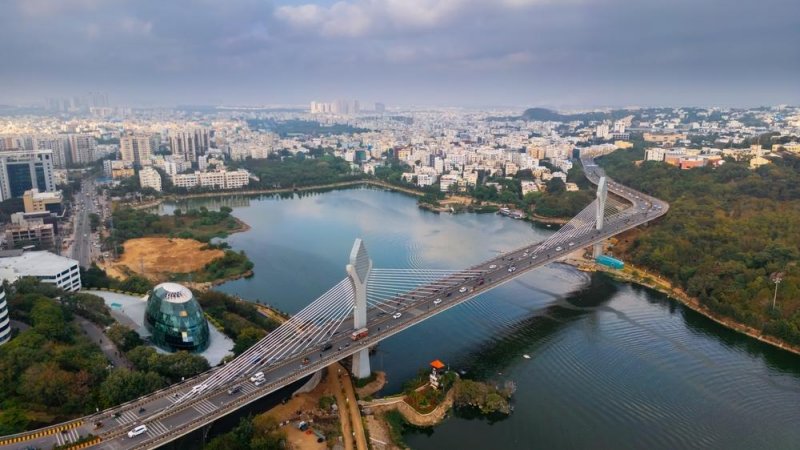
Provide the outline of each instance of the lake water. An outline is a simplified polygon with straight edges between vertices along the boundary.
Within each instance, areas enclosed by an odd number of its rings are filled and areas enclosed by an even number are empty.
[[[415,449],[649,448],[800,449],[800,359],[731,332],[655,292],[611,280],[603,275],[590,276],[565,265],[554,264],[526,275],[382,342],[372,360],[373,369],[386,371],[389,382],[384,393],[398,392],[405,381],[435,358],[474,377],[499,382],[512,379],[517,385],[512,416],[499,420],[472,417],[459,412],[432,430],[406,433],[406,442]],[[244,249],[255,264],[255,277],[223,284],[218,290],[267,302],[290,313],[298,311],[346,275],[344,269],[354,238],[363,237],[376,267],[459,269],[548,235],[552,230],[493,215],[439,215],[418,209],[414,199],[398,193],[365,188],[279,197],[202,199],[161,206],[162,213],[176,208],[232,206],[235,215],[253,228],[226,239],[235,250]]]

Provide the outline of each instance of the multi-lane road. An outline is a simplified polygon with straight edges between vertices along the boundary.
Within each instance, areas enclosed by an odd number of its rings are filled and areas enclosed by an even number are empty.
[[[218,371],[223,372],[225,368],[216,369],[184,382],[117,407],[62,425],[71,427],[63,432],[51,427],[10,438],[18,442],[8,442],[8,438],[0,438],[1,448],[51,447],[91,433],[100,439],[93,448],[123,449],[136,448],[154,448],[176,439],[237,409],[333,363],[371,346],[418,323],[511,280],[526,272],[560,259],[573,251],[581,249],[666,214],[669,206],[664,202],[609,180],[607,184],[609,193],[626,200],[630,205],[627,209],[607,217],[602,230],[596,230],[592,222],[560,231],[556,238],[535,244],[529,244],[448,276],[431,286],[421,286],[394,302],[390,312],[376,308],[368,310],[369,336],[354,342],[347,330],[332,334],[326,343],[327,351],[314,345],[278,360],[268,360],[252,356],[260,351],[258,345],[240,357],[244,368],[235,372],[236,376],[219,385],[203,384]],[[596,184],[604,172],[589,158],[584,158],[583,163],[587,177]],[[132,438],[127,435],[136,425],[145,425],[148,430]],[[264,382],[257,385],[248,379],[256,372],[264,372]]]
[[[92,232],[91,227],[90,214],[96,214],[101,217],[101,222],[104,215],[104,206],[102,202],[103,199],[96,193],[96,186],[93,180],[84,180],[81,185],[81,189],[74,196],[74,229],[72,248],[72,258],[78,261],[82,267],[88,268],[91,264],[101,253],[98,234]]]

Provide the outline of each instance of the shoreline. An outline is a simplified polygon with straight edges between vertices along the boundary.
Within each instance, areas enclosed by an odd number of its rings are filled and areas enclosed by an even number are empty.
[[[573,266],[582,271],[591,272],[602,272],[621,282],[626,282],[657,291],[668,296],[668,299],[674,300],[682,305],[699,314],[730,330],[760,342],[791,353],[800,357],[800,346],[790,344],[772,336],[764,334],[761,330],[744,324],[718,314],[708,308],[697,299],[689,296],[682,289],[674,287],[669,281],[656,274],[652,274],[643,269],[633,266],[626,262],[626,268],[621,271],[609,268],[583,260],[566,260],[565,263]],[[628,273],[625,269],[645,275],[643,277]]]

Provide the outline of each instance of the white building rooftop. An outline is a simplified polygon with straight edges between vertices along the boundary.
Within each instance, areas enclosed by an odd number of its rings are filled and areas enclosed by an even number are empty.
[[[32,251],[25,252],[18,256],[0,257],[0,277],[10,280],[14,280],[25,276],[46,277],[53,276],[71,268],[79,263],[77,260],[57,255],[47,251]]]

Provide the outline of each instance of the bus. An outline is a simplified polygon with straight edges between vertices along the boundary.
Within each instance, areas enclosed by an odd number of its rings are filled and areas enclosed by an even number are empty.
[[[351,334],[351,338],[354,342],[368,336],[368,328],[362,328],[360,329],[356,330]]]

